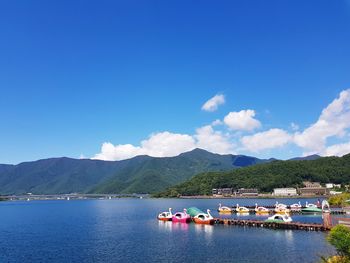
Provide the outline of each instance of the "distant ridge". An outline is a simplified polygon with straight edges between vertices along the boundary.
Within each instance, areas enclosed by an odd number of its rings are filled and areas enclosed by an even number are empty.
[[[82,193],[151,193],[163,190],[168,187],[185,181],[199,173],[213,171],[225,171],[270,161],[242,155],[224,155],[216,154],[200,149],[193,150],[174,157],[164,157],[164,158],[145,156],[137,156],[128,160],[116,161],[108,161],[85,159],[75,159],[64,157],[44,159],[30,162],[24,162],[17,165],[0,165],[0,194],[4,195],[11,194],[21,194],[29,192],[37,194],[56,194],[77,192]]]
[[[315,155],[311,155],[303,157],[296,157],[288,160],[315,160],[321,158],[321,156],[314,154]]]

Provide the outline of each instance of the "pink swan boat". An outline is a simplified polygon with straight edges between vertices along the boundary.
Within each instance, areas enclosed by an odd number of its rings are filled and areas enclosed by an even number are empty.
[[[184,212],[178,212],[174,214],[173,214],[172,218],[172,222],[189,223],[191,220],[191,218],[189,214],[187,214],[187,210],[185,209],[184,208]]]

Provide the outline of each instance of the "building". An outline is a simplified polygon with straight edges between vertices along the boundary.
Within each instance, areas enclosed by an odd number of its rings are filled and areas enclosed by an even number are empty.
[[[258,190],[255,188],[241,188],[236,191],[237,196],[238,195],[245,196],[258,196]]]
[[[305,181],[303,183],[306,189],[307,188],[318,188],[322,187],[320,183],[319,182],[315,182]]]
[[[335,188],[341,188],[341,184],[326,183],[326,185],[325,183],[326,188],[330,189]]]
[[[212,195],[215,196],[231,196],[233,193],[233,189],[231,188],[219,188],[215,189],[212,189]]]
[[[318,182],[304,182],[302,183],[306,186],[303,188],[299,188],[298,190],[300,195],[305,195],[309,196],[316,195],[328,195],[329,193],[329,189],[325,187],[322,187],[320,183]]]
[[[297,189],[295,188],[275,188],[273,194],[273,195],[278,196],[296,196],[297,194]]]
[[[304,188],[298,188],[300,196],[301,195],[309,195],[307,196],[314,195],[328,195],[330,190],[325,187],[316,187],[314,188],[310,187],[306,187]]]

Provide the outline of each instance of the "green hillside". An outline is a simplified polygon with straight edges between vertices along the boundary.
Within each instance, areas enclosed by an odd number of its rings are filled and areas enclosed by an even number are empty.
[[[190,152],[174,157],[158,158],[151,158],[141,166],[136,167],[132,172],[128,171],[123,173],[123,177],[121,180],[121,174],[117,174],[110,179],[99,185],[93,188],[90,192],[97,193],[114,193],[116,188],[122,193],[153,193],[167,188],[168,187],[187,180],[199,173],[211,171],[225,171],[248,165],[252,165],[258,163],[266,162],[266,160],[261,160],[253,157],[215,154],[200,149],[196,149]]]
[[[282,187],[294,187],[301,186],[302,182],[306,180],[324,183],[330,182],[348,184],[350,183],[350,154],[340,157],[325,157],[314,160],[304,160],[274,161],[269,163],[261,164],[234,170],[227,172],[210,172],[197,175],[190,180],[173,187],[169,188],[165,191],[157,194],[154,196],[161,197],[183,195],[206,195],[211,194],[212,188],[232,187],[236,189],[241,188],[257,188],[263,192],[271,192],[273,188]]]
[[[16,165],[0,165],[0,195],[17,194],[22,194],[30,192],[36,194],[56,194],[77,192],[78,193],[152,193],[163,190],[169,187],[185,181],[199,173],[211,171],[224,171],[268,161],[246,156],[224,155],[215,154],[199,149],[193,151],[181,154],[175,157],[161,158],[157,158],[146,156],[138,156],[128,160],[116,161],[85,160],[66,158],[54,158],[41,160],[33,162],[27,162]]]

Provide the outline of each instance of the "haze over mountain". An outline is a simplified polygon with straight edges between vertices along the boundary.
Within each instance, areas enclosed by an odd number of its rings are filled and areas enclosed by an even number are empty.
[[[106,161],[86,159],[56,158],[45,159],[32,162],[26,162],[15,165],[0,165],[0,194],[4,195],[13,194],[21,194],[29,192],[36,194],[54,194],[78,192],[81,193],[150,193],[163,190],[170,186],[186,181],[199,173],[213,171],[225,171],[271,161],[243,155],[223,155],[215,154],[199,149],[195,150],[181,154],[177,156],[160,158],[147,156],[138,156],[127,160],[119,161]]]

